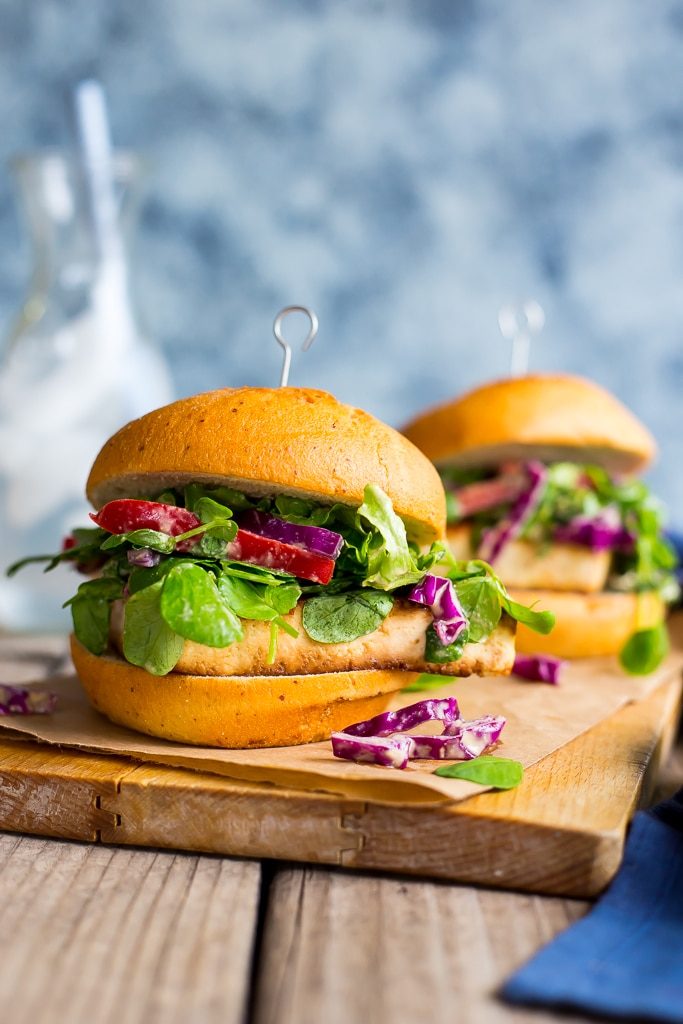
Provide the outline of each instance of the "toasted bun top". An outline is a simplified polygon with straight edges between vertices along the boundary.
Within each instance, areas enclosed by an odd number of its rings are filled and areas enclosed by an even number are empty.
[[[438,465],[494,465],[508,460],[536,458],[549,462],[563,460],[601,465],[612,472],[625,473],[642,469],[656,454],[656,445],[650,433],[630,411],[610,393],[595,383],[578,376],[540,374],[503,379],[488,383],[422,414],[404,428],[404,434]]]
[[[96,508],[115,498],[149,496],[190,482],[229,486],[253,495],[290,494],[327,504],[337,502],[359,507],[366,484],[376,484],[386,492],[414,540],[424,543],[443,536],[445,529],[445,500],[440,478],[427,458],[397,431],[362,411],[341,403],[324,391],[301,388],[242,388],[212,391],[174,402],[127,424],[105,443],[94,463],[86,487],[87,496]]]

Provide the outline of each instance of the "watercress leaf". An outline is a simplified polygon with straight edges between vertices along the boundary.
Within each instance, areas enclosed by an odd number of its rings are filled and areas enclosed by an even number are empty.
[[[307,599],[303,605],[302,620],[304,629],[310,638],[321,643],[340,643],[349,642],[376,631],[393,608],[392,596],[379,591],[359,591],[336,595],[322,595]]]
[[[160,562],[156,567],[145,568],[137,567],[132,570],[128,578],[128,589],[130,596],[154,584],[163,578],[177,562],[170,559]]]
[[[111,550],[123,545],[127,539],[125,534],[113,534],[108,536],[106,540],[104,540],[101,546],[101,550]]]
[[[240,492],[227,487],[208,488],[197,484],[192,484],[185,487],[184,491],[185,507],[197,513],[197,505],[204,498],[208,498],[233,511],[245,510],[253,507],[254,503],[247,496]]]
[[[91,560],[98,560],[100,550],[100,538],[106,536],[105,532],[99,529],[91,529],[84,528],[80,530],[73,530],[72,534],[78,542],[74,547],[52,554],[30,556],[17,561],[8,567],[5,571],[6,576],[11,577],[28,565],[47,562],[43,572],[49,572],[62,562],[71,562],[84,564]],[[80,533],[86,535],[81,543],[76,535]]]
[[[272,569],[240,562],[221,562],[221,575],[228,575],[257,583],[267,584],[269,586],[280,586],[295,583],[295,577],[290,573],[280,570]]]
[[[291,637],[295,638],[299,636],[299,631],[282,617],[279,616],[272,621],[276,623],[280,629],[287,633]]]
[[[486,580],[488,585],[497,591],[499,604],[512,618],[541,634],[546,635],[551,631],[555,623],[555,615],[549,611],[538,611],[514,601],[510,598],[504,585],[488,564],[479,560],[472,560],[468,562],[456,563],[449,571],[448,576],[454,581],[459,597],[461,588],[474,594],[474,580]]]
[[[264,593],[267,588],[262,585],[254,584],[237,577],[226,575],[220,575],[217,581],[217,585],[219,592],[233,612],[241,618],[269,621],[278,617],[278,611],[264,600]]]
[[[669,638],[667,628],[663,622],[654,627],[638,631],[631,635],[620,652],[619,659],[622,666],[629,674],[644,675],[653,672],[669,653]]]
[[[227,519],[231,519],[233,514],[229,507],[218,502],[212,498],[207,496],[202,496],[196,503],[193,510],[204,524],[209,523],[215,520]]]
[[[271,621],[270,626],[270,636],[268,653],[267,658],[267,664],[274,664],[277,652],[277,644],[279,629],[276,621]]]
[[[177,506],[177,500],[175,492],[172,490],[165,490],[153,499],[157,502],[173,506]]]
[[[523,765],[516,761],[491,755],[482,755],[474,759],[457,762],[443,766],[435,770],[434,774],[441,777],[461,779],[503,790],[515,788],[521,783],[524,773]]]
[[[287,583],[276,587],[269,587],[266,593],[266,599],[280,615],[284,615],[293,610],[301,596],[301,587],[296,583]]]
[[[64,603],[63,608],[73,604],[76,600],[83,599],[93,600],[100,599],[110,601],[114,601],[122,596],[123,588],[123,584],[117,579],[106,577],[89,580],[79,585],[76,595]]]
[[[469,641],[475,643],[480,642],[488,637],[498,625],[502,613],[500,594],[494,581],[489,576],[479,575],[457,581],[454,585],[458,597],[469,622],[468,633]]]
[[[120,581],[110,578],[87,581],[79,587],[77,593],[67,604],[71,604],[71,611],[75,635],[87,650],[96,655],[102,654],[108,643],[111,608],[112,602],[121,598],[123,587]]]
[[[138,547],[145,547],[163,553],[171,553],[175,548],[175,538],[162,532],[150,529],[140,529],[126,533],[109,536],[101,545],[101,550],[109,550],[117,547],[126,542]]]
[[[184,640],[165,621],[161,613],[161,596],[166,580],[160,580],[153,584],[139,591],[128,599],[125,605],[123,639],[123,653],[127,661],[144,669],[154,675],[164,675],[171,671],[181,656]]]
[[[415,692],[426,691],[440,688],[448,684],[453,682],[453,679],[447,676],[424,673],[418,676],[412,683],[403,688],[401,692]]]
[[[169,627],[182,637],[204,645],[221,648],[241,639],[243,635],[242,626],[236,614],[232,611],[219,591],[213,575],[196,565],[186,561],[172,567],[163,582],[160,603],[161,615]]]
[[[417,567],[408,544],[405,527],[399,516],[394,512],[390,499],[378,486],[372,484],[365,487],[363,504],[358,508],[358,516],[368,522],[376,531],[370,542],[368,553],[368,566],[369,572],[362,584],[384,590],[390,590],[419,581],[424,575]]]
[[[309,518],[315,509],[315,505],[312,503],[299,498],[284,495],[280,495],[275,500],[275,507],[278,513],[284,517],[288,517]]]
[[[548,635],[555,626],[555,615],[550,611],[538,611],[514,601],[506,594],[502,599],[503,607],[512,618],[528,627],[541,635]]]
[[[442,644],[432,624],[427,628],[425,639],[425,661],[434,664],[447,664],[458,660],[462,657],[465,645],[469,638],[467,630],[463,631],[454,643],[447,645]]]
[[[193,548],[193,552],[204,558],[215,559],[220,559],[225,555],[226,547],[226,539],[217,535],[212,531],[208,531],[199,537]],[[226,524],[231,521],[225,520]]]
[[[111,603],[102,599],[75,599],[71,606],[71,610],[74,632],[77,638],[87,650],[96,655],[102,654],[106,648],[108,643],[111,609]]]

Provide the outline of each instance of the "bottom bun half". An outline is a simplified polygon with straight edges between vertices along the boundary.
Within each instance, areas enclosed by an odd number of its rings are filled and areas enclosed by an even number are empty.
[[[404,671],[368,670],[285,676],[219,676],[172,673],[163,677],[155,676],[112,654],[97,656],[90,653],[72,635],[71,652],[76,671],[92,706],[115,723],[152,736],[194,745],[230,748],[251,748],[285,746],[319,741],[357,721],[371,717],[385,710],[392,694],[414,680],[418,674]]]
[[[556,616],[556,626],[547,636],[543,636],[520,624],[517,633],[517,650],[522,653],[555,655],[564,658],[617,655],[633,632],[655,626],[665,618],[665,606],[658,594],[651,591],[639,594],[608,592],[593,594],[566,593],[554,591],[510,588],[509,593],[514,600],[527,605],[532,605],[538,610],[551,610]]]

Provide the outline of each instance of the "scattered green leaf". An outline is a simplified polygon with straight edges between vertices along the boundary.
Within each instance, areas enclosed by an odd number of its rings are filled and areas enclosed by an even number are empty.
[[[661,623],[651,628],[637,631],[630,636],[620,653],[619,658],[622,667],[631,674],[638,675],[644,675],[649,674],[655,670],[667,656],[670,646],[668,632],[665,624]]]
[[[455,762],[441,767],[435,770],[434,774],[441,777],[471,781],[481,785],[503,790],[512,789],[519,785],[523,779],[524,769],[522,764],[514,760],[488,755],[482,755],[471,760]]]

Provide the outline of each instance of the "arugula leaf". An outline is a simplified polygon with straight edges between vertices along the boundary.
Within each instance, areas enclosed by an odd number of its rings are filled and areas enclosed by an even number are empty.
[[[112,601],[122,598],[123,586],[120,581],[110,578],[103,578],[85,582],[79,586],[77,594],[64,605],[71,606],[71,611],[75,635],[87,650],[96,655],[102,654],[108,645]]]
[[[408,543],[405,527],[401,519],[394,511],[389,498],[378,486],[370,484],[364,488],[364,501],[358,510],[358,516],[371,524],[376,529],[376,536],[372,538],[368,554],[368,574],[363,581],[363,586],[371,586],[378,589],[388,590],[418,582],[424,574],[418,567]]]
[[[123,649],[124,656],[130,663],[138,666],[155,675],[165,675],[175,666],[182,652],[184,640],[164,620],[161,613],[161,598],[165,580],[161,580],[131,596],[126,603],[124,616]]]
[[[401,690],[402,693],[427,691],[440,688],[448,684],[453,682],[453,678],[448,676],[422,673],[410,684]]]
[[[160,609],[163,619],[174,632],[189,640],[212,647],[223,648],[243,638],[241,622],[227,604],[218,589],[213,575],[194,563],[182,562],[170,568],[164,581],[160,599]]]
[[[637,631],[631,635],[622,649],[619,656],[620,665],[630,674],[643,675],[653,672],[665,658],[669,652],[670,642],[666,626],[663,622],[652,628]]]
[[[163,553],[171,553],[175,548],[175,538],[162,532],[150,529],[140,529],[126,533],[111,535],[101,544],[101,551],[114,549],[127,542],[135,546],[148,548]]]
[[[323,595],[307,599],[303,605],[302,620],[304,629],[310,638],[321,643],[342,643],[351,641],[376,631],[393,608],[394,601],[390,595],[379,591],[364,591],[335,595]]]
[[[425,641],[425,661],[434,664],[445,664],[459,660],[463,654],[465,645],[468,641],[468,631],[464,630],[453,644],[447,645],[442,644],[435,630],[434,625],[430,624],[426,632]]]
[[[457,762],[443,766],[435,770],[434,774],[440,777],[462,779],[498,789],[505,790],[514,788],[521,783],[524,773],[523,765],[516,761],[491,755],[482,755],[474,759]]]

